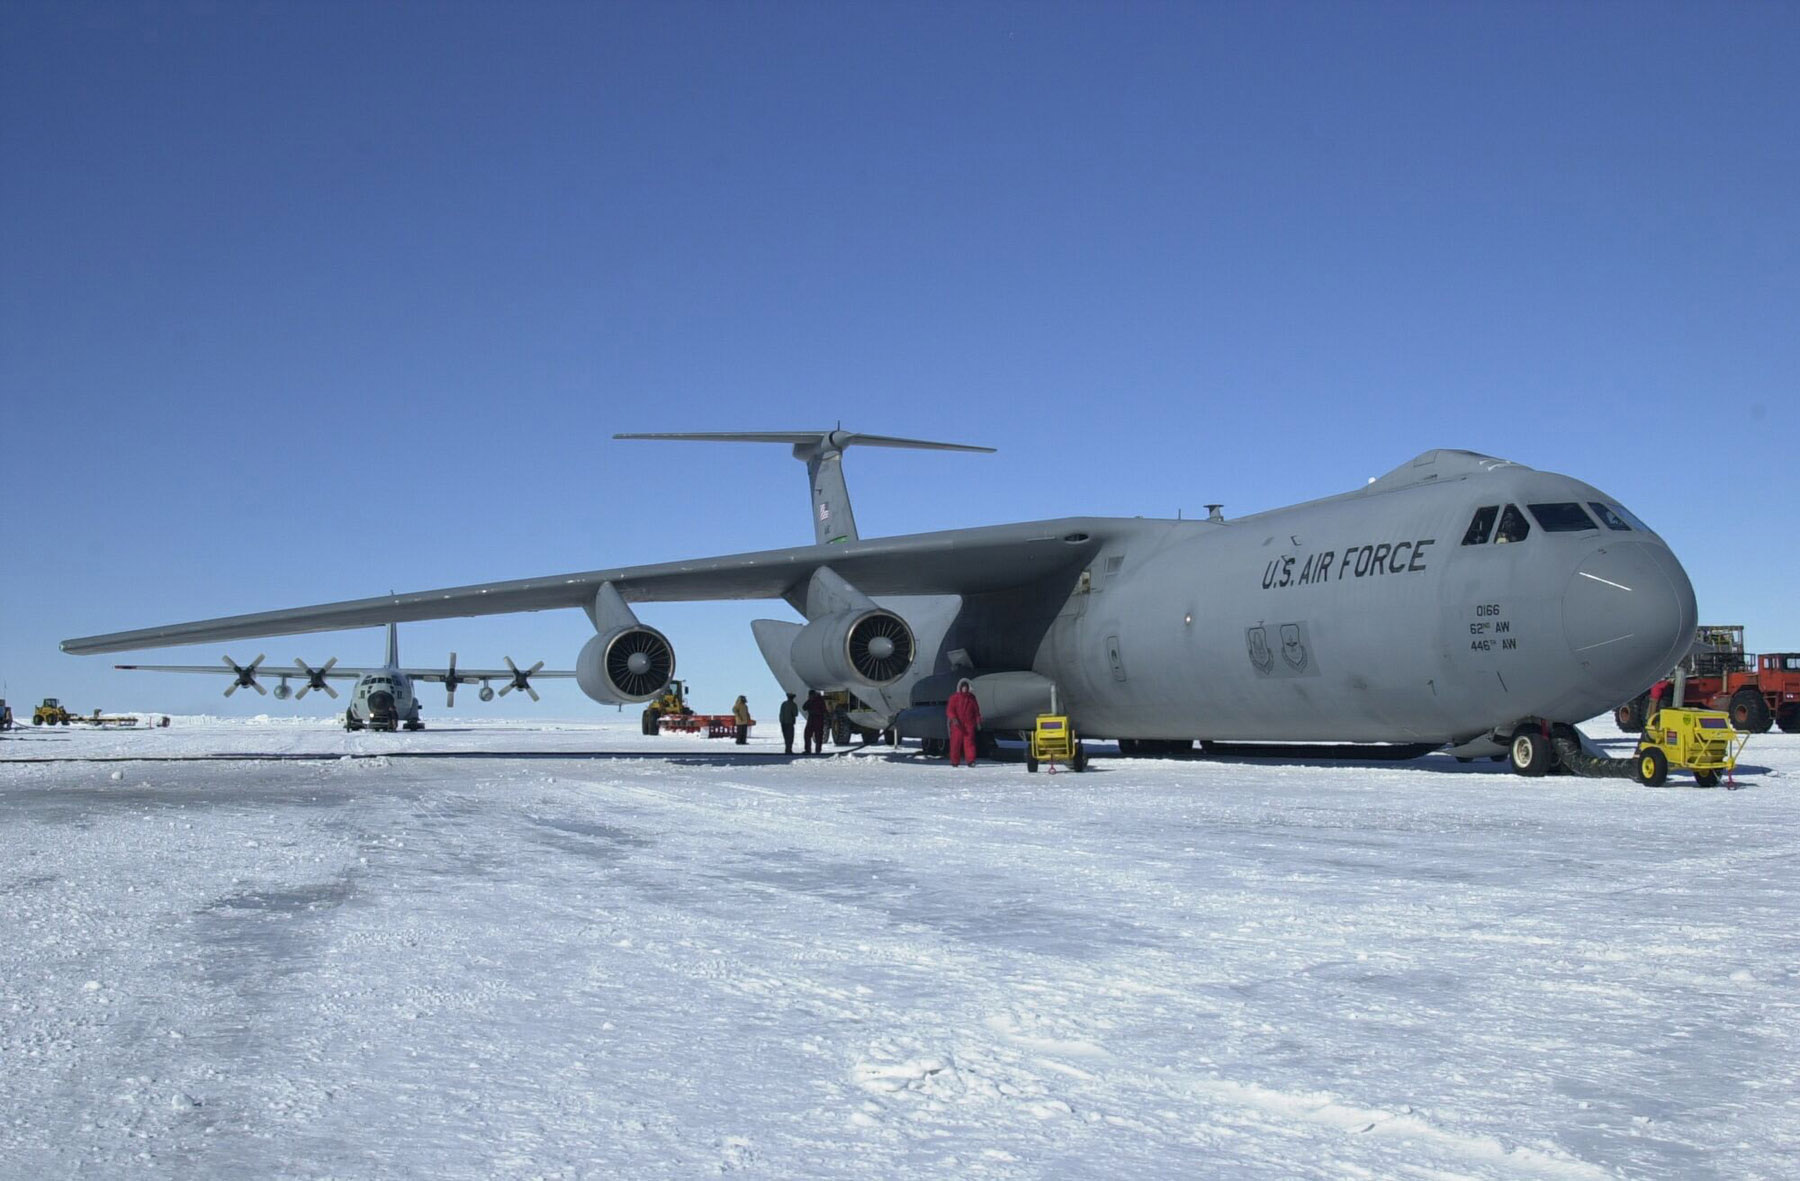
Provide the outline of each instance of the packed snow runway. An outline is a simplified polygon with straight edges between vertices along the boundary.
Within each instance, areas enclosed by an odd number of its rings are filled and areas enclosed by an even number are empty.
[[[958,769],[881,749],[790,761],[768,733],[744,748],[693,737],[642,738],[633,716],[594,725],[442,722],[419,734],[347,734],[327,721],[222,722],[178,718],[168,730],[23,732],[0,742],[0,909],[7,965],[0,983],[0,1176],[686,1177],[736,1171],[772,1177],[1791,1177],[1800,1161],[1800,736],[1753,737],[1734,792],[1562,778],[1531,781],[1439,756],[1378,765],[1096,758],[1091,774],[1029,775],[1017,764]],[[149,756],[284,756],[152,763]],[[1624,752],[1609,724],[1588,731]]]

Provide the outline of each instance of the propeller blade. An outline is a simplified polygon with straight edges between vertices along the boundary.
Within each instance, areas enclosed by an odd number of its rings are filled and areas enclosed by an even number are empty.
[[[503,697],[519,685],[517,667],[510,656],[503,656],[504,661],[512,673],[512,679],[499,690],[499,695]]]
[[[453,650],[449,657],[449,662],[445,680],[446,688],[446,708],[453,708],[455,693],[458,682],[456,674],[456,663],[457,655]]]
[[[339,697],[339,693],[327,683],[322,685],[320,688],[334,700]]]
[[[266,695],[268,691],[259,683],[252,678],[249,683],[249,687],[255,690],[261,695]]]
[[[535,703],[541,700],[536,690],[532,688],[529,684],[523,686],[524,690]]]
[[[234,680],[224,691],[224,696],[228,698],[232,696],[238,687],[238,683]]]

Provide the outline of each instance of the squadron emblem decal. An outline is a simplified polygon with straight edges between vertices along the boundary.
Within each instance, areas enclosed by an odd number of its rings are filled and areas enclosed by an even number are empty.
[[[1273,625],[1259,624],[1246,629],[1246,649],[1250,662],[1259,676],[1279,678],[1314,677],[1321,675],[1313,658],[1306,623],[1297,621]],[[1281,660],[1276,660],[1276,649],[1271,645],[1269,633],[1272,628],[1278,633]]]

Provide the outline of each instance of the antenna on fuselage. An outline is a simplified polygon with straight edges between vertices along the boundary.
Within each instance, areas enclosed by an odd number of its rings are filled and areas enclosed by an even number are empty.
[[[858,540],[858,534],[841,466],[842,450],[852,445],[993,453],[995,448],[844,432],[841,428],[828,431],[769,432],[615,433],[614,439],[779,443],[792,445],[794,457],[807,464],[817,545]]]

